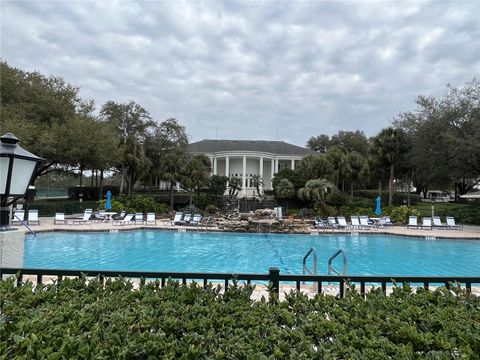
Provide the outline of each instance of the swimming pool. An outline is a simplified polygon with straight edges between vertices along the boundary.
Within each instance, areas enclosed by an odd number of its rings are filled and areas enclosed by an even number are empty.
[[[171,232],[155,231],[135,231],[112,233],[46,233],[25,239],[24,268],[112,270],[165,271],[250,273],[266,273],[271,266],[276,266],[285,274],[302,274],[302,258],[311,246],[318,252],[318,272],[326,275],[328,258],[339,248],[345,249],[348,256],[348,275],[429,275],[476,276],[480,275],[480,241],[468,240],[428,240],[417,238],[380,235],[297,235],[262,234]],[[335,266],[342,270],[341,257],[337,257]]]

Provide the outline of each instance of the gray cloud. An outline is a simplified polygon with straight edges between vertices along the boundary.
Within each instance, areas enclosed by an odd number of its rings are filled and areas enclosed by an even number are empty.
[[[379,1],[263,2],[228,2],[24,1],[2,1],[1,57],[16,67],[64,77],[70,83],[81,86],[81,96],[95,100],[98,107],[107,100],[123,102],[133,99],[149,110],[158,122],[173,116],[186,126],[192,141],[215,137],[237,139],[277,139],[303,145],[310,136],[342,130],[362,129],[370,136],[389,124],[393,115],[414,108],[414,99],[418,94],[442,95],[446,82],[458,86],[480,74],[480,3],[476,1],[411,1],[405,2]]]

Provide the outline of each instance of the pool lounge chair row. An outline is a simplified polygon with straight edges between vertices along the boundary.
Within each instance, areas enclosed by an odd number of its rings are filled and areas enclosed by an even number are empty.
[[[14,210],[13,215],[13,217],[11,221],[12,225],[25,223],[29,225],[30,225],[34,224],[39,225],[40,223],[38,215],[38,210],[34,209],[30,209],[29,211],[28,209],[28,220],[25,221],[25,211],[23,210]]]
[[[176,212],[174,218],[170,223],[173,227],[173,225],[196,226],[204,225],[207,226],[211,225],[213,222],[211,217],[204,218],[201,214],[185,214],[182,212]]]
[[[55,213],[54,223],[79,225],[82,224],[90,224],[95,221],[100,222],[105,220],[105,218],[101,216],[101,213],[97,214],[93,214],[92,209],[86,209],[84,213],[82,218],[66,218],[64,213]],[[130,224],[141,225],[146,224],[144,225],[152,224],[156,225],[156,213],[147,213],[147,216],[145,220],[144,219],[143,213],[127,214],[122,212],[119,217],[112,222],[113,225],[121,225]]]
[[[374,220],[369,218],[368,216],[360,216],[352,215],[350,224],[347,223],[346,218],[342,216],[334,217],[328,217],[327,219],[323,219],[317,218],[315,222],[315,227],[322,229],[348,229],[346,228],[355,229],[370,229],[387,226],[392,226],[393,224],[388,216]]]
[[[143,214],[144,213],[134,213],[136,214],[128,213],[130,214],[126,214],[124,218],[121,218],[113,221],[113,225],[125,225],[129,224],[140,225],[147,225],[151,224],[156,225],[156,214],[154,213],[147,213],[147,216],[145,220]]]
[[[464,228],[460,225],[457,225],[454,217],[448,216],[446,218],[446,224],[442,223],[440,216],[434,216],[432,224],[432,217],[422,217],[422,224],[419,224],[416,216],[410,216],[407,228],[426,229],[430,229],[430,230],[434,229],[461,230]]]

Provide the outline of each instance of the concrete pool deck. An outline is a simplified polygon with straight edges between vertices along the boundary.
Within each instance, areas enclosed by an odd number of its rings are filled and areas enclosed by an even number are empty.
[[[220,231],[216,225],[206,227],[204,226],[187,226],[171,225],[171,219],[161,219],[157,220],[157,224],[141,225],[128,224],[124,225],[113,225],[113,222],[94,222],[86,224],[54,224],[54,219],[51,217],[40,218],[40,225],[29,225],[34,232],[99,232],[120,231],[128,231],[144,229],[178,231]],[[480,226],[464,225],[462,230],[450,230],[433,228],[432,230],[426,229],[412,229],[405,226],[397,226],[379,227],[367,230],[363,229],[333,229],[324,230],[311,227],[311,234],[325,235],[330,234],[385,234],[401,236],[423,237],[429,239],[440,239],[444,238],[453,239],[465,239],[480,240]],[[26,227],[17,225],[18,230],[22,232],[29,232]]]

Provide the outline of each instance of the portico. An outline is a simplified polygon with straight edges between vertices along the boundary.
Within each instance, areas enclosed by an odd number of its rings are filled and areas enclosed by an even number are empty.
[[[235,177],[241,179],[241,192],[239,195],[243,197],[252,197],[256,195],[256,190],[253,185],[253,175],[259,175],[263,180],[263,188],[259,190],[272,190],[272,178],[280,169],[287,168],[294,170],[298,161],[300,161],[307,155],[314,153],[309,150],[293,145],[277,141],[246,141],[212,140],[204,140],[199,142],[190,144],[189,149],[192,153],[199,154],[203,154],[210,158],[212,166],[212,175]]]

